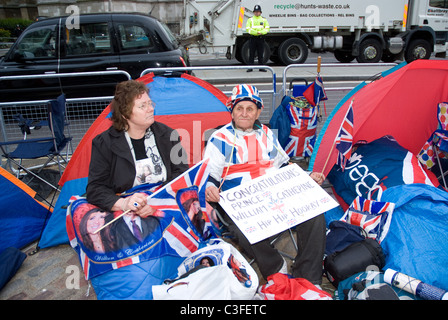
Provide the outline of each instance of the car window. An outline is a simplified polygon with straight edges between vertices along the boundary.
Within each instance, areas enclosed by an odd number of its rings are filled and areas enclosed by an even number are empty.
[[[84,55],[89,54],[108,53],[112,52],[111,41],[107,23],[93,23],[91,24],[81,24],[79,28],[65,29],[66,35],[65,44],[66,42],[66,55],[71,56]]]
[[[158,21],[157,20],[157,24],[159,24],[160,28],[165,35],[173,45],[176,49],[178,46],[178,42],[176,38],[171,31],[167,25]]]
[[[430,0],[429,5],[430,6],[432,7],[443,8],[447,9],[448,7],[448,1],[446,0]]]
[[[56,42],[55,43],[56,35],[56,25],[52,25],[34,29],[30,31],[25,33],[24,35],[16,45],[13,50],[14,50],[10,56],[9,55],[10,59],[24,59],[29,60],[44,59],[55,58],[56,54],[55,48]]]
[[[120,48],[123,51],[134,51],[137,49],[141,49],[145,51],[152,52],[159,52],[158,46],[156,46],[150,33],[147,29],[141,26],[136,25],[132,24],[127,24],[123,23],[118,25]]]

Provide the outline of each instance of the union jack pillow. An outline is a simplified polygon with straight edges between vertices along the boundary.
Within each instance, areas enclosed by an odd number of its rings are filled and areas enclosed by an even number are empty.
[[[358,196],[354,200],[344,215],[341,219],[353,225],[359,226],[365,230],[367,234],[367,237],[375,239],[380,243],[383,241],[387,234],[389,229],[395,204],[390,202],[384,202],[366,199],[362,197]]]

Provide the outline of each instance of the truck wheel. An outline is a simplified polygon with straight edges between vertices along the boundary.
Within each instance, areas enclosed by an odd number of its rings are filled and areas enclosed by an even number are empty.
[[[305,62],[308,56],[308,48],[305,42],[298,38],[289,38],[281,43],[278,49],[278,54],[281,60],[285,65],[294,64],[301,64]]]
[[[410,63],[411,62],[418,59],[429,59],[431,55],[431,46],[428,41],[421,39],[416,39],[412,41],[411,41],[405,53],[405,58],[406,62]]]
[[[356,58],[356,60],[360,63],[376,63],[380,61],[383,55],[383,50],[380,41],[376,39],[372,38],[368,38],[361,42],[361,43],[359,47],[359,54]]]
[[[348,63],[352,62],[355,58],[351,53],[351,52],[339,50],[335,50],[334,53],[335,58],[340,62],[343,63]]]
[[[249,55],[250,51],[249,46],[249,41],[246,41],[241,48],[241,55],[242,63],[246,65],[249,65]],[[268,61],[270,57],[271,53],[271,51],[268,44],[265,41],[264,48],[263,59],[263,63],[261,64],[266,64]],[[255,63],[258,61],[257,54],[255,51]]]

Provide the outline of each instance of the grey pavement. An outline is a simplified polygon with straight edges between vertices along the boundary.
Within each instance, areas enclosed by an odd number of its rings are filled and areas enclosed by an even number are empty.
[[[0,300],[96,300],[96,295],[93,289],[84,278],[80,265],[78,257],[73,249],[68,245],[63,245],[39,250],[36,254],[30,255],[36,249],[36,242],[20,250],[27,255],[21,267],[11,280],[0,291]]]

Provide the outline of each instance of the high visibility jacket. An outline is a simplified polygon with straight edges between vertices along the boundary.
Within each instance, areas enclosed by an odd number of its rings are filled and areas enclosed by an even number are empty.
[[[255,36],[265,35],[270,31],[270,27],[268,22],[267,19],[266,19],[261,16],[253,16],[247,20],[246,26],[246,30],[250,35]]]

